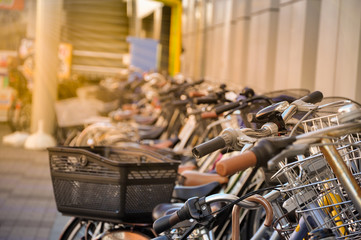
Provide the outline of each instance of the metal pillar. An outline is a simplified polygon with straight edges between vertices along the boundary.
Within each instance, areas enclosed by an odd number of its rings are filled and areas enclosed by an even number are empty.
[[[182,8],[182,4],[180,0],[156,0],[163,3],[166,5],[171,7],[171,27],[170,32],[169,55],[169,63],[168,68],[169,74],[173,76],[174,75],[180,72],[180,64],[181,42],[181,26]]]

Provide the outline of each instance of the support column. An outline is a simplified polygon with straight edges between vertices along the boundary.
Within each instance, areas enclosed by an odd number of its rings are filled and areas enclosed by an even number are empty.
[[[43,0],[38,0],[37,3],[36,26],[35,51],[35,73],[33,95],[31,127],[32,132],[36,132],[39,121],[43,120],[45,133],[51,134],[54,132],[55,124],[55,110],[54,106],[57,96],[57,89],[58,51],[60,33],[62,1],[60,0],[55,1]]]

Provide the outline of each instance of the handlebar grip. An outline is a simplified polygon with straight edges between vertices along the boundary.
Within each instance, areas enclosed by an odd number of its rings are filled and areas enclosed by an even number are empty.
[[[216,113],[212,111],[213,112],[205,112],[201,113],[201,118],[203,119],[214,118],[218,118],[218,115]]]
[[[173,97],[172,95],[169,95],[165,96],[161,96],[159,97],[159,101],[163,102],[171,100]]]
[[[173,93],[179,89],[179,86],[172,86],[170,89],[161,91],[159,93],[160,96],[165,96],[170,94]]]
[[[251,151],[245,151],[245,152],[239,155],[225,159],[219,161],[216,165],[216,170],[218,174],[222,176],[226,176],[231,175],[239,171],[244,170],[250,167],[256,166],[257,164],[257,158],[255,154]]]
[[[193,91],[194,92],[189,92],[188,96],[192,98],[197,97],[201,97],[205,96],[205,94],[201,92]]]
[[[315,91],[301,98],[301,100],[308,103],[312,103],[314,104],[319,102],[322,101],[323,97],[323,96],[322,92],[318,91]]]
[[[237,100],[237,102],[232,102],[228,104],[223,105],[215,107],[215,111],[217,115],[218,115],[224,112],[235,108],[241,105],[240,104]]]
[[[177,211],[169,215],[166,215],[156,220],[153,224],[153,228],[157,234],[161,233],[169,229],[173,226],[182,221],[179,217]]]
[[[226,145],[226,143],[224,139],[220,136],[218,136],[193,148],[192,151],[193,155],[198,158],[202,157],[208,154],[217,150],[225,147]]]
[[[204,82],[206,81],[203,79],[199,79],[201,80],[198,80],[192,83],[193,86],[199,85],[203,83]]]
[[[189,100],[187,99],[183,100],[176,100],[172,101],[172,105],[176,107],[178,106],[178,107],[187,105],[189,102]]]
[[[150,239],[152,240],[172,240],[172,238],[167,236],[168,235],[161,235],[163,236],[159,236],[155,238]]]
[[[200,80],[190,83],[187,82],[181,85],[180,84],[178,91],[179,89],[183,91],[188,88],[190,87],[194,87],[194,86],[202,84],[204,81],[204,79],[200,79]]]
[[[215,97],[206,96],[204,97],[194,98],[194,101],[192,101],[196,104],[214,104],[218,102],[218,99]]]

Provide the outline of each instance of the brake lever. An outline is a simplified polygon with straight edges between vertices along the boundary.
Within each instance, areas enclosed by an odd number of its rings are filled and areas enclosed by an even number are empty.
[[[224,138],[225,142],[234,150],[242,150],[243,146],[247,144],[252,144],[257,141],[257,139],[252,137],[250,137],[243,132],[246,128],[243,128],[243,130],[238,128],[237,129],[231,128],[225,128],[221,133],[221,134]]]
[[[198,224],[197,220],[196,222],[195,220],[192,224],[185,232],[181,237],[180,240],[186,240],[190,234],[194,231],[194,228],[195,230]]]
[[[293,104],[297,106],[297,110],[300,111],[306,112],[312,110],[316,108],[318,108],[318,106],[314,104],[305,102],[300,99],[296,100],[291,104]]]
[[[206,200],[205,196],[200,198],[193,198],[193,200],[188,203],[188,207],[190,215],[191,215],[194,222],[192,224],[186,231],[182,236],[180,239],[182,240],[186,240],[188,236],[192,233],[193,230],[200,226],[206,226],[210,224],[214,219],[213,215],[212,214],[210,206],[206,203],[205,198]]]

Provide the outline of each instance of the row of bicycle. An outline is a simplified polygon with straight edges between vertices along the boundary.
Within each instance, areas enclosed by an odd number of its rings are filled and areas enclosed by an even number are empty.
[[[360,185],[360,148],[361,110],[359,104],[349,99],[330,97],[323,97],[322,93],[298,89],[285,90],[258,95],[251,89],[245,89],[240,93],[231,91],[224,85],[210,87],[208,83],[170,81],[155,73],[138,85],[142,97],[132,104],[123,105],[121,110],[111,113],[112,121],[91,124],[69,141],[72,146],[49,148],[50,165],[56,202],[59,212],[74,217],[65,228],[60,239],[194,239],[356,239],[360,233],[361,190]]]

